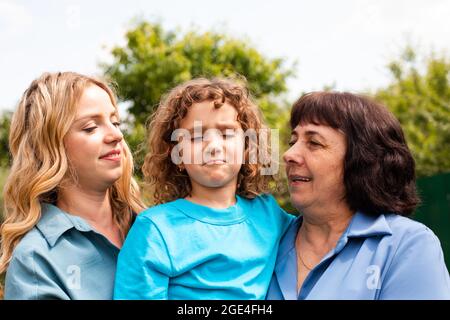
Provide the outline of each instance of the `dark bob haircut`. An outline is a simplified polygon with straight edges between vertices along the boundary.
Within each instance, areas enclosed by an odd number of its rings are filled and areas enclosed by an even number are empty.
[[[304,95],[294,104],[291,112],[290,125],[292,129],[301,124],[327,125],[344,133],[347,144],[347,148],[344,161],[344,181],[346,194],[345,198],[351,209],[377,215],[390,212],[405,216],[411,215],[420,201],[416,191],[415,176],[415,162],[407,145],[399,122],[385,106],[366,97],[349,93],[323,92],[313,92]]]

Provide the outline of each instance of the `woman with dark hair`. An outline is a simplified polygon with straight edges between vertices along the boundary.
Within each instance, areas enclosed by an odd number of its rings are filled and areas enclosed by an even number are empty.
[[[290,124],[292,131],[289,150],[283,156],[289,183],[289,190],[292,203],[301,214],[289,228],[281,241],[274,274],[267,294],[267,299],[450,299],[450,281],[439,240],[432,231],[425,226],[406,217],[412,213],[419,202],[415,187],[415,163],[407,145],[399,122],[385,107],[365,97],[347,93],[316,92],[304,95],[294,104],[291,114]]]

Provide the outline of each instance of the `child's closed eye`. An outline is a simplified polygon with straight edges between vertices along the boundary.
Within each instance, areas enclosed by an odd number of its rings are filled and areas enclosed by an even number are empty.
[[[237,135],[233,132],[227,132],[225,133],[224,133],[221,135],[225,138],[231,138],[236,136]]]
[[[203,136],[193,136],[192,138],[191,136],[191,141],[194,142],[199,142],[203,140]]]

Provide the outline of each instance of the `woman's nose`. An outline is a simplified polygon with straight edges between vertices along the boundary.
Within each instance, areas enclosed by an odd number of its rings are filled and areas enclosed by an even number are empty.
[[[120,142],[123,138],[123,134],[118,126],[112,125],[108,127],[108,131],[105,137],[106,142],[109,143],[116,142]]]
[[[296,143],[290,147],[283,155],[283,160],[287,166],[287,164],[302,164],[304,161],[303,156],[300,149],[301,149],[298,145],[298,143]]]

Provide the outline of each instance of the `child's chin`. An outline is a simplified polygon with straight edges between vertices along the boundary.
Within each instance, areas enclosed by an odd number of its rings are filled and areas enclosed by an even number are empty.
[[[203,185],[206,187],[211,188],[219,188],[223,187],[227,185],[231,179],[225,179],[221,178],[223,179],[210,179],[207,181],[203,181]]]
[[[205,187],[212,188],[221,188],[225,186],[226,184],[226,183],[221,181],[219,182],[213,181],[215,182],[209,182],[204,185]]]

